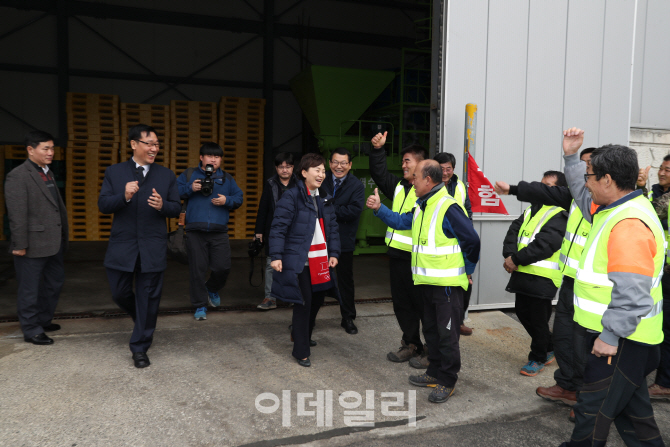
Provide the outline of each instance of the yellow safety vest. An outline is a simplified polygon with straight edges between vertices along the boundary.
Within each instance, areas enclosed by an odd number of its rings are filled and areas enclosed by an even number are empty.
[[[581,211],[573,199],[570,209],[565,235],[560,249],[559,262],[563,275],[575,278],[581,255],[587,237],[591,228],[591,224],[585,220]]]
[[[393,199],[392,211],[401,214],[409,212],[413,209],[417,199],[414,187],[410,188],[409,192],[405,195],[405,189],[400,181],[395,188]],[[412,230],[398,230],[388,227],[386,233],[385,241],[387,246],[408,252],[412,251]]]
[[[463,210],[468,217],[467,211],[465,207],[465,201],[467,197],[467,190],[464,183],[459,179],[456,186],[453,197]]]
[[[607,271],[608,261],[608,243],[611,232],[615,225],[625,219],[635,218],[641,220],[652,232],[656,242],[657,252],[654,258],[654,275],[650,292],[654,303],[648,314],[642,317],[634,333],[627,338],[631,340],[654,345],[662,342],[663,302],[661,284],[665,247],[663,228],[650,202],[641,195],[616,207],[597,213],[580,260],[574,288],[574,320],[583,327],[600,332],[603,330],[602,317],[610,304],[613,284],[609,279]]]
[[[524,220],[519,230],[517,245],[518,250],[525,248],[532,242],[548,220],[564,210],[559,207],[544,205],[531,219],[531,207],[529,206],[524,212]],[[526,266],[519,266],[517,271],[551,279],[556,287],[560,286],[562,276],[559,263],[559,249],[548,258]]]
[[[441,286],[458,286],[467,289],[469,283],[466,275],[464,258],[457,238],[449,238],[445,235],[442,227],[446,212],[450,206],[459,204],[448,193],[444,186],[428,200],[423,211],[417,205],[413,216],[412,231],[412,255],[411,268],[415,285],[422,284]]]

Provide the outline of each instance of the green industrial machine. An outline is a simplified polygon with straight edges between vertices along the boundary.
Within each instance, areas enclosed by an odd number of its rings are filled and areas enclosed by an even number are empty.
[[[386,150],[388,170],[402,178],[400,148],[407,142],[408,132],[412,134],[413,141],[427,146],[428,130],[421,127],[421,121],[427,119],[430,79],[426,83],[425,75],[417,75],[411,66],[405,64],[405,51],[414,53],[418,50],[404,50],[401,69],[393,71],[354,69],[312,65],[290,80],[290,86],[318,141],[319,149],[327,160],[334,149],[344,147],[354,154],[352,171],[364,184],[366,197],[374,192],[375,185],[370,175],[368,154],[371,149],[370,139],[379,131],[388,131]],[[364,209],[358,229],[355,254],[387,252],[384,241],[386,226],[368,209]],[[391,198],[386,198],[383,202],[390,207]],[[411,122],[410,130],[406,130],[407,121]],[[422,88],[417,90],[412,86],[420,84]]]

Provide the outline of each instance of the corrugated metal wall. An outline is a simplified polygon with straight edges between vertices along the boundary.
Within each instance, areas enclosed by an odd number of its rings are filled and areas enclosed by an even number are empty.
[[[585,147],[617,142],[627,144],[629,135],[632,66],[636,9],[636,2],[623,0],[608,1],[602,0],[558,0],[551,2],[523,0],[472,0],[466,1],[448,1],[445,17],[443,84],[441,150],[455,153],[457,160],[457,173],[461,174],[464,131],[464,110],[466,103],[478,104],[476,148],[471,152],[490,181],[502,180],[514,184],[521,180],[540,180],[544,171],[562,169],[561,141],[563,128],[577,126],[585,129]],[[505,197],[503,201],[511,216],[475,215],[475,227],[482,239],[481,260],[477,269],[471,305],[475,307],[505,307],[513,304],[514,297],[504,291],[509,276],[502,268],[502,241],[510,223],[528,204],[518,202],[515,197]]]

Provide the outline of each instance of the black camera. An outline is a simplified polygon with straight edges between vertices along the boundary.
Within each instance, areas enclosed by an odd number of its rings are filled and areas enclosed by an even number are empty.
[[[205,196],[210,196],[213,192],[214,182],[212,176],[214,173],[214,168],[212,164],[207,164],[204,169],[205,173],[205,178],[200,181],[202,186],[200,192]]]
[[[264,241],[263,243],[260,239],[254,238],[248,245],[248,253],[249,257],[253,258],[259,255],[264,246]]]

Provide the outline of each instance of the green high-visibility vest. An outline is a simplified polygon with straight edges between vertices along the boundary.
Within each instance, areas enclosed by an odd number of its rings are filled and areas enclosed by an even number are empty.
[[[423,211],[417,205],[413,216],[412,231],[412,255],[411,268],[415,285],[422,284],[441,286],[458,286],[467,289],[469,283],[466,275],[464,258],[457,238],[448,238],[444,233],[442,225],[448,208],[453,205],[459,206],[456,200],[449,195],[444,186],[428,200]]]
[[[581,255],[587,237],[591,228],[591,224],[585,220],[581,211],[573,199],[570,209],[565,235],[561,247],[559,257],[559,264],[563,275],[575,278]]]
[[[524,212],[524,220],[519,230],[517,245],[519,251],[528,246],[535,238],[547,221],[557,214],[565,210],[559,207],[544,205],[531,219],[531,207],[529,206]],[[560,286],[562,275],[559,263],[559,249],[548,258],[526,266],[519,266],[517,271],[551,279],[556,287]]]
[[[417,200],[414,187],[410,188],[409,192],[405,195],[405,189],[400,181],[395,188],[393,199],[392,211],[401,214],[403,214],[411,211]],[[408,252],[412,251],[412,230],[398,230],[388,227],[386,233],[385,241],[387,246]]]
[[[608,260],[608,243],[611,232],[615,225],[625,219],[635,218],[640,220],[653,232],[657,249],[654,258],[654,275],[650,292],[654,304],[648,314],[642,317],[634,333],[627,338],[631,340],[654,345],[663,342],[663,333],[662,329],[663,315],[662,309],[663,305],[661,281],[665,249],[665,240],[662,226],[650,202],[641,195],[616,207],[597,213],[580,259],[574,289],[574,320],[583,327],[600,332],[603,330],[602,317],[611,301],[613,283],[609,280],[607,272]]]
[[[467,211],[465,207],[465,202],[467,195],[467,190],[464,183],[459,179],[456,186],[453,197],[467,215]]]
[[[668,247],[670,247],[670,234],[669,230],[664,230],[665,238]],[[666,252],[666,263],[670,264],[670,250],[669,250],[667,251]],[[653,192],[649,191],[647,196],[650,202],[654,201],[653,200]],[[668,228],[670,228],[670,213],[668,213]]]

